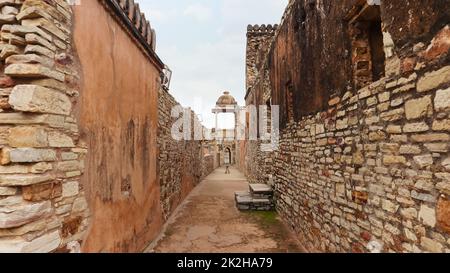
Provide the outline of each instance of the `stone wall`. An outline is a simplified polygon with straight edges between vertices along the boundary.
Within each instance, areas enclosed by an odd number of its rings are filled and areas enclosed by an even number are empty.
[[[258,107],[262,105],[269,105],[272,103],[271,98],[271,92],[269,74],[269,68],[267,60],[270,47],[273,42],[278,25],[254,25],[256,26],[249,25],[247,29],[247,62],[246,76],[247,82],[247,92],[245,97],[246,105]],[[239,147],[236,151],[236,163],[238,167],[247,177],[250,183],[271,183],[272,179],[273,153],[263,152],[260,149],[261,141],[251,140],[238,142]],[[252,117],[248,116],[245,121],[249,123],[251,118],[256,119],[260,117]],[[249,133],[247,129],[246,135],[249,140]],[[246,127],[249,124],[241,124]]]
[[[280,149],[274,154],[273,176],[275,182],[277,209],[310,251],[367,252],[380,250],[386,252],[450,252],[450,220],[449,117],[450,112],[449,13],[442,5],[444,1],[386,1],[381,1],[381,13],[385,58],[385,77],[361,88],[348,83],[353,83],[352,55],[341,55],[344,61],[327,63],[326,67],[315,62],[314,68],[321,81],[313,81],[314,76],[295,69],[313,64],[308,58],[326,52],[308,44],[317,39],[329,40],[337,32],[348,36],[348,45],[328,44],[330,52],[352,52],[351,33],[334,23],[359,10],[365,1],[345,1],[341,3],[317,1],[315,5],[302,1],[291,1],[267,59],[268,64],[279,64],[269,67],[272,99],[276,105],[282,99],[281,108],[285,121],[281,135]],[[291,78],[294,84],[310,83],[312,98],[320,100],[315,106],[310,104],[310,100],[286,99],[286,73],[300,73]],[[258,153],[247,154],[246,167],[258,161]],[[330,29],[323,33],[311,27],[319,21]],[[299,58],[284,58],[284,49],[299,53]],[[297,22],[303,21],[306,34],[297,32]],[[427,13],[427,20],[421,21],[415,16],[423,11]],[[329,70],[343,69],[344,74],[331,74]],[[254,89],[253,92],[264,93],[264,89]],[[303,87],[292,93],[305,92]],[[294,115],[289,114],[292,108],[296,111]],[[316,111],[307,115],[316,106]],[[322,55],[329,60],[335,58]],[[323,87],[330,88],[322,92]]]
[[[204,141],[180,141],[174,140],[171,133],[172,125],[179,118],[173,118],[171,115],[172,108],[180,104],[166,90],[162,89],[159,92],[159,110],[158,141],[158,147],[159,151],[158,162],[159,179],[161,190],[161,204],[164,216],[167,219],[195,186],[214,170],[214,156],[207,153],[208,142]],[[195,113],[191,111],[192,121],[192,128],[194,128],[194,119],[198,120]]]
[[[265,53],[268,49],[271,41],[279,25],[260,25],[249,25],[247,28],[247,34],[246,57],[246,87],[248,91],[254,84],[257,76],[258,76],[261,66],[264,62],[265,58]]]
[[[133,0],[112,0],[82,1],[80,5],[71,7],[63,0],[42,1],[38,0],[10,1],[0,4],[0,219],[0,252],[138,252],[143,250],[159,233],[168,216],[199,181],[214,169],[213,158],[204,153],[203,142],[174,142],[170,135],[171,120],[170,115],[171,107],[178,104],[167,92],[161,89],[161,75],[164,65],[155,53],[156,34]]]
[[[1,5],[1,24],[0,117],[0,252],[26,252],[79,251],[81,240],[85,234],[89,223],[89,212],[84,188],[80,180],[85,168],[86,144],[80,140],[80,135],[75,108],[80,90],[80,77],[78,64],[71,41],[73,20],[71,7],[63,0],[52,1],[4,1]]]

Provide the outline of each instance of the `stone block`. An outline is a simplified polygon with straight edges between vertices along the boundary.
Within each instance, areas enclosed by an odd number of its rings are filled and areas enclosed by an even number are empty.
[[[55,250],[60,246],[61,242],[61,238],[57,230],[50,233],[41,236],[29,242],[24,239],[20,238],[16,239],[3,239],[0,243],[0,253],[47,253],[51,252]]]
[[[11,56],[6,59],[6,64],[23,64],[38,63],[43,65],[47,67],[50,67],[54,65],[54,61],[52,59],[41,56],[34,54],[24,54],[22,55],[15,55]]]
[[[433,72],[427,73],[421,78],[419,80],[417,86],[417,91],[420,92],[424,92],[429,91],[435,89],[439,87],[443,84],[450,82],[450,66],[447,66]]]
[[[400,151],[399,151],[401,155],[416,155],[421,154],[422,151],[420,147],[416,145],[403,145],[400,147]]]
[[[383,121],[390,122],[396,121],[400,120],[404,118],[405,111],[403,108],[400,108],[392,110],[391,111],[380,114],[380,117]]]
[[[51,204],[50,200],[45,202],[37,203],[30,203],[32,204],[25,203],[21,205],[8,208],[10,210],[7,214],[0,210],[0,229],[19,227],[26,224],[37,220],[43,217],[51,212]]]
[[[57,164],[57,169],[64,172],[81,170],[83,169],[83,165],[82,162],[75,160],[71,161],[67,161],[59,162]]]
[[[49,162],[56,161],[57,157],[56,158],[56,153],[54,150],[46,149],[23,148],[22,148],[17,148],[19,149],[13,149],[9,151],[9,153],[10,161],[14,163],[22,163],[43,162]]]
[[[432,129],[435,131],[450,131],[450,119],[445,119],[443,120],[435,120],[433,123]]]
[[[400,205],[396,204],[389,200],[383,200],[382,203],[382,207],[384,210],[394,214],[395,213],[397,212],[400,207]]]
[[[8,196],[12,196],[17,194],[18,189],[14,187],[0,187],[0,197]]]
[[[51,78],[63,82],[65,81],[65,77],[64,73],[54,70],[40,64],[12,64],[7,66],[5,70],[5,74],[11,77],[20,78]],[[50,57],[52,56],[47,56]]]
[[[430,155],[415,156],[414,158],[414,162],[421,168],[425,168],[430,166],[433,165],[434,161],[432,155],[428,154]]]
[[[10,149],[6,148],[0,148],[0,165],[6,165],[10,163],[11,162],[10,155]]]
[[[13,174],[11,175],[1,175],[0,178],[0,186],[26,186],[46,182],[54,179],[53,175],[46,174],[44,175],[34,175]]]
[[[414,133],[425,132],[429,130],[430,129],[428,125],[424,122],[421,122],[417,123],[412,123],[406,124],[403,128],[403,132],[406,133]]]
[[[8,139],[10,147],[19,148],[27,147],[34,148],[40,148],[47,147],[48,145],[47,135],[46,131],[42,128],[32,127],[15,127],[10,130],[10,134]]]
[[[444,90],[440,90],[436,92],[436,96],[434,102],[435,107],[436,111],[445,111],[450,110],[450,88]]]
[[[438,242],[432,239],[424,237],[422,237],[421,240],[421,245],[424,249],[425,251],[433,253],[441,253],[443,249],[443,245]]]
[[[75,196],[79,194],[79,182],[75,181],[69,181],[71,182],[67,182],[63,183],[62,190],[62,197],[64,198],[71,197]]]
[[[50,147],[61,148],[71,148],[75,147],[73,140],[71,137],[62,133],[56,132],[52,131],[54,132],[49,132],[48,136],[48,140]]]
[[[436,210],[425,205],[422,205],[418,215],[421,222],[426,225],[433,228],[436,224]]]
[[[37,184],[23,187],[22,190],[22,195],[24,200],[29,201],[36,202],[48,200],[63,196],[62,195],[62,188],[61,183],[43,183],[41,184]]]
[[[446,143],[428,143],[424,145],[430,152],[441,153],[447,153],[449,149],[449,145]]]
[[[386,133],[393,134],[401,134],[402,132],[402,128],[401,126],[393,125],[389,125],[386,130],[388,132]]]
[[[35,85],[17,85],[12,91],[9,101],[10,105],[16,110],[25,112],[42,113],[65,115],[69,115],[72,108],[72,103],[68,97],[60,92]]]
[[[433,114],[433,107],[432,103],[431,96],[427,96],[422,98],[410,100],[406,102],[405,107],[406,119],[411,120],[430,116]]]
[[[85,211],[88,207],[87,201],[86,201],[85,197],[80,197],[76,199],[75,200],[73,204],[72,211],[75,213],[81,212]]]
[[[447,134],[425,134],[423,135],[415,135],[411,136],[412,141],[415,142],[421,143],[424,142],[446,142],[450,141],[450,136]]]
[[[386,165],[390,165],[399,164],[406,165],[407,161],[405,157],[403,156],[399,156],[385,155],[383,158],[383,163]]]
[[[401,209],[400,213],[404,218],[408,219],[413,220],[417,219],[418,215],[418,213],[416,209],[414,208],[404,208],[406,209]]]

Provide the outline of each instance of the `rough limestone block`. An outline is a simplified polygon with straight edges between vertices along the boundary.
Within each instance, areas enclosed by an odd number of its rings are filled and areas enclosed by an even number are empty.
[[[46,183],[36,184],[28,186],[23,187],[22,190],[22,196],[24,200],[33,202],[37,202],[49,200],[63,196],[62,195],[62,185],[61,183],[57,183],[49,182],[51,183]]]
[[[437,91],[434,103],[436,111],[445,111],[450,110],[450,88],[446,89]]]
[[[425,132],[429,130],[429,126],[424,122],[419,122],[421,123],[410,123],[405,125],[403,129],[403,132],[408,133],[412,133]]]
[[[46,182],[54,179],[54,175],[28,175],[18,174],[15,174],[11,175],[1,175],[0,180],[0,186],[26,186]]]
[[[54,150],[46,149],[21,148],[20,148],[18,149],[13,149],[9,151],[9,154],[10,162],[17,163],[22,163],[43,162],[49,162],[56,161],[57,157],[56,158],[56,153]]]
[[[43,128],[29,127],[15,127],[10,130],[10,134],[8,139],[10,147],[18,148],[22,148],[26,147],[33,148],[42,148],[48,146],[47,134]]]
[[[80,161],[74,160],[72,161],[66,161],[58,162],[57,165],[57,169],[64,172],[74,171],[81,170],[83,166],[83,165]]]
[[[75,196],[79,194],[79,182],[75,181],[70,181],[72,182],[67,182],[63,184],[62,193],[62,197],[64,198],[71,197]]]
[[[0,187],[0,197],[7,196],[11,196],[16,195],[17,191],[17,188],[11,187]]]
[[[49,132],[48,136],[48,140],[50,147],[65,148],[71,148],[75,147],[73,140],[71,137],[66,135],[62,133],[56,132]]]
[[[0,47],[1,52],[0,53],[0,59],[3,60],[13,55],[20,54],[22,53],[19,47],[16,46],[11,44],[2,44]]]
[[[437,88],[443,84],[450,82],[450,66],[446,66],[440,70],[425,74],[425,76],[421,78],[420,79],[417,86],[417,91],[420,92],[424,92],[432,90]]]
[[[59,29],[55,24],[44,18],[40,18],[36,19],[26,19],[22,20],[22,25],[26,26],[30,26],[39,27],[45,30],[46,30],[60,39],[66,42],[70,42],[69,36]]]
[[[411,140],[414,142],[446,142],[450,141],[450,136],[447,134],[425,134],[423,135],[415,135],[411,136]]]
[[[25,39],[27,43],[32,44],[38,44],[45,47],[53,52],[57,50],[56,46],[51,43],[45,39],[35,34],[31,33],[32,34],[26,34]]]
[[[433,114],[433,107],[432,103],[431,96],[428,96],[421,98],[407,101],[405,105],[405,110],[407,120],[411,120],[425,117],[430,116]]]
[[[61,82],[65,82],[65,75],[62,73],[44,66],[40,64],[12,64],[7,66],[5,70],[5,74],[12,77],[31,78],[46,78],[46,77],[55,79]],[[38,47],[35,44],[34,47]]]
[[[9,104],[16,110],[25,112],[57,114],[64,115],[69,115],[72,108],[72,104],[70,100],[66,95],[54,90],[35,85],[19,85],[13,88],[9,101]]]
[[[73,204],[73,208],[72,209],[73,213],[83,212],[83,211],[87,210],[88,206],[87,202],[85,198],[86,197],[80,197],[76,199]]]
[[[2,25],[1,30],[5,32],[9,32],[13,34],[18,35],[24,38],[26,34],[31,33],[35,33],[46,39],[50,42],[52,40],[52,36],[48,34],[44,31],[37,27],[32,26],[14,25]]]
[[[450,131],[450,119],[445,119],[447,120],[435,120],[433,123],[433,127],[432,127],[434,131]]]
[[[57,230],[50,233],[37,238],[30,242],[23,239],[2,239],[0,242],[0,253],[47,253],[51,252],[55,250],[60,246],[61,242],[61,238]]]
[[[430,238],[422,237],[421,240],[421,245],[424,249],[425,251],[433,253],[441,253],[443,248],[442,244],[431,239]]]
[[[5,62],[9,65],[10,64],[32,64],[39,63],[45,66],[50,67],[54,65],[54,61],[49,58],[48,58],[34,54],[25,54],[23,55],[14,55],[7,58]]]
[[[426,225],[431,227],[435,227],[436,223],[436,212],[434,208],[431,208],[425,205],[422,205],[420,210],[419,213],[419,220],[423,222]]]
[[[51,204],[50,200],[45,202],[37,203],[25,203],[21,205],[9,207],[10,211],[6,213],[0,210],[0,228],[12,228],[21,226],[36,220],[51,212]]]

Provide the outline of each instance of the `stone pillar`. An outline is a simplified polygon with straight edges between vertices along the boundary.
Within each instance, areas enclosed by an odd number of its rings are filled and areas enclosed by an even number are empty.
[[[0,58],[2,64],[0,72],[0,252],[60,252],[79,251],[89,220],[89,213],[84,190],[80,182],[84,167],[84,159],[87,152],[86,146],[80,139],[75,108],[80,89],[79,84],[80,76],[75,52],[72,46],[72,9],[65,0],[39,1],[26,0],[3,3],[0,10],[2,17],[1,25]]]

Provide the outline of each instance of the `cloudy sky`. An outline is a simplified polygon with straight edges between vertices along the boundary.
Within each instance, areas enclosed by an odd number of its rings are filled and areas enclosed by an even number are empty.
[[[230,91],[240,104],[244,105],[245,85],[245,61],[246,29],[248,24],[271,24],[278,23],[289,0],[147,0],[137,0],[157,33],[157,52],[161,59],[174,71],[171,86],[171,92],[184,107],[192,107],[202,118],[204,125],[211,128],[214,124],[214,119],[210,112],[218,97],[226,90]]]

